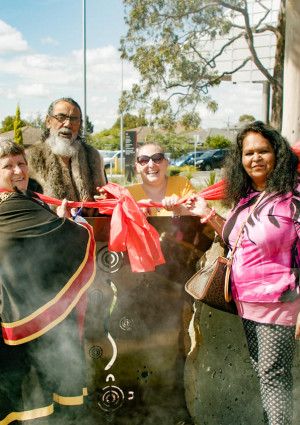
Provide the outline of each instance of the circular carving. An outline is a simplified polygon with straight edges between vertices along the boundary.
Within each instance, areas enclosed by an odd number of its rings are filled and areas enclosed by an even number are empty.
[[[90,357],[94,359],[98,359],[102,357],[103,353],[103,351],[101,347],[99,346],[93,346],[89,349],[89,353]]]
[[[107,246],[102,247],[97,253],[97,263],[100,269],[108,273],[114,273],[116,272],[122,267],[124,259],[124,255],[121,251],[120,253],[112,251],[109,251]]]
[[[150,378],[152,374],[152,371],[150,370],[145,366],[144,367],[142,370],[138,370],[138,375],[137,380],[141,382],[148,383],[148,381]]]
[[[96,305],[102,304],[103,300],[103,294],[101,290],[97,289],[92,289],[89,294],[90,302],[91,304]]]
[[[97,404],[103,411],[107,412],[111,412],[116,410],[120,408],[122,405],[124,401],[124,394],[122,390],[118,387],[114,386],[108,386],[103,388],[102,388],[99,395],[98,396],[98,400]]]
[[[134,326],[134,320],[126,317],[122,317],[120,320],[119,325],[121,329],[128,332],[131,331]]]

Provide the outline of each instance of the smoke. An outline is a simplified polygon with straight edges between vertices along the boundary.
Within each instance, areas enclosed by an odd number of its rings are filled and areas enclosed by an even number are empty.
[[[1,404],[7,394],[17,396],[17,374],[22,385],[24,406],[28,411],[32,407],[47,403],[53,392],[78,395],[78,389],[87,385],[89,394],[85,399],[85,408],[61,407],[55,405],[55,413],[49,418],[38,420],[45,424],[67,425],[73,424],[153,425],[159,423],[166,425],[192,424],[188,410],[192,413],[195,425],[232,425],[257,425],[263,422],[257,380],[251,367],[243,330],[238,317],[216,311],[206,306],[195,317],[195,327],[199,326],[201,334],[186,361],[189,345],[184,341],[188,334],[188,319],[191,315],[190,298],[184,294],[184,280],[187,275],[192,273],[196,261],[180,246],[177,252],[175,243],[162,245],[168,263],[151,273],[132,273],[126,255],[110,254],[105,242],[97,242],[97,273],[94,284],[89,290],[89,299],[85,322],[84,345],[79,342],[76,314],[75,310],[61,323],[38,339],[22,346],[1,348],[0,378]],[[51,290],[48,273],[52,273],[64,263],[70,263],[76,248],[67,246],[53,258],[47,249],[42,249],[37,239],[31,248],[33,257],[38,257],[43,265],[45,284],[33,291],[32,298],[49,299]],[[30,285],[32,264],[24,261],[23,268],[17,274],[19,284]],[[295,402],[299,394],[299,353],[297,353],[294,371],[295,377]],[[202,252],[207,240],[200,234],[198,247]],[[17,399],[13,397],[4,404],[17,403]],[[57,279],[65,279],[64,273],[56,273]],[[21,249],[16,258],[26,257]],[[108,332],[114,341],[116,348],[108,338]],[[298,406],[294,416],[299,419]],[[177,267],[172,268],[177,257]],[[40,423],[36,419],[32,425]],[[23,296],[20,290],[20,303]],[[113,358],[115,347],[117,355]]]

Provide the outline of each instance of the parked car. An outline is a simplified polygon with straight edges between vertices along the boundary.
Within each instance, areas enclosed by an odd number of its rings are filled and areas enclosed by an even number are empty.
[[[111,151],[99,150],[99,154],[100,153],[102,157],[104,162],[104,166],[106,169],[110,167],[110,166],[114,167],[115,159],[116,158],[120,159],[119,158],[121,157],[121,151],[119,150],[115,151]]]
[[[194,165],[195,155],[196,157],[196,162],[199,160],[206,151],[202,150],[202,151],[191,152],[187,154],[183,155],[175,160],[174,159],[171,163],[171,165],[179,166],[179,167],[187,165],[189,165],[193,166]]]
[[[219,148],[221,149],[217,149],[206,151],[196,163],[196,167],[201,170],[205,170],[207,171],[211,170],[215,168],[220,168],[222,167],[227,154],[228,154],[229,150],[230,149]]]

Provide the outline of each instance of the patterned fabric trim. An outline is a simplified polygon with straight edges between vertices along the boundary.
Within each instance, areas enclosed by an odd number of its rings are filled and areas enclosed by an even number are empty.
[[[0,204],[5,201],[9,198],[15,193],[13,192],[1,192],[0,195]]]
[[[21,412],[12,412],[7,415],[4,419],[0,421],[0,425],[7,425],[15,421],[24,421],[38,418],[45,417],[51,415],[54,411],[54,407],[52,403],[51,405],[40,408],[35,409]]]

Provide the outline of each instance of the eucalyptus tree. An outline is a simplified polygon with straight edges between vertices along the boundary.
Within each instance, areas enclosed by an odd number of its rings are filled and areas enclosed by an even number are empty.
[[[121,39],[121,50],[123,58],[129,60],[140,73],[140,82],[132,87],[132,91],[124,91],[120,101],[120,110],[125,111],[141,102],[162,126],[171,126],[175,121],[182,120],[187,124],[191,122],[194,128],[200,120],[196,112],[199,104],[204,102],[210,110],[216,111],[218,105],[210,96],[209,89],[220,84],[222,80],[229,79],[231,75],[242,69],[251,60],[270,84],[272,91],[271,121],[277,128],[281,128],[285,19],[285,0],[281,0],[279,8],[278,18],[274,24],[270,18],[269,0],[124,0],[125,10],[125,18],[128,28],[127,34]],[[275,64],[272,71],[266,67],[259,55],[255,42],[256,35],[273,33],[276,41]],[[235,68],[220,70],[217,64],[233,45],[243,39],[247,47],[247,53]],[[260,18],[256,21],[252,19],[251,10],[253,3],[260,11]]]

